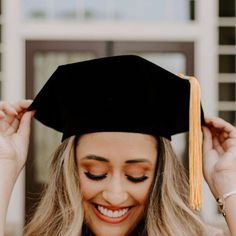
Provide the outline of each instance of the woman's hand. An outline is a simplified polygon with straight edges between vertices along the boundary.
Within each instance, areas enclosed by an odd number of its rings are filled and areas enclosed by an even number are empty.
[[[205,178],[215,198],[217,198],[222,195],[236,190],[236,128],[232,125],[225,121],[219,118],[206,118],[205,120],[206,124],[203,128],[204,137],[203,150],[203,170]]]
[[[30,100],[23,100],[12,105],[6,102],[0,102],[0,168],[4,166],[5,164],[10,165],[14,167],[16,179],[19,174],[25,163],[27,155],[29,141],[30,129],[30,125],[32,116],[32,112],[27,112],[26,110],[32,101]]]
[[[27,112],[26,110],[32,101],[28,100],[23,100],[19,102],[12,105],[8,103],[4,102],[0,102],[0,200],[0,236],[4,236],[5,221],[7,210],[8,205],[12,190],[19,174],[25,163],[27,155],[29,141],[30,129],[30,125],[33,112]]]

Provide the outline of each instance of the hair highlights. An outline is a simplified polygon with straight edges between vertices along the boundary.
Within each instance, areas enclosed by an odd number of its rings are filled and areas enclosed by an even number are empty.
[[[198,217],[188,206],[188,202],[189,186],[186,171],[183,166],[176,157],[168,140],[164,138],[158,138],[158,155],[156,175],[150,195],[150,202],[147,208],[146,227],[147,235],[155,235],[168,236],[172,235],[179,236],[186,236],[190,235],[195,236],[203,235],[203,224]]]
[[[74,147],[76,144],[76,137],[72,137],[67,139],[59,146],[54,155],[50,168],[50,179],[47,188],[35,214],[29,224],[26,226],[24,235],[27,236],[52,236],[50,235],[65,236],[80,235],[82,229],[83,219],[82,200],[79,191],[79,185],[76,162],[74,155]]]

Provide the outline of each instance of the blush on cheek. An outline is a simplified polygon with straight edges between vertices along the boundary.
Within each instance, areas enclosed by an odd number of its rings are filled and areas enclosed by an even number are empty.
[[[139,190],[133,191],[132,196],[136,196],[135,199],[137,203],[137,205],[144,206],[144,207],[148,205],[150,197],[150,193],[149,188],[140,188]]]
[[[100,184],[94,181],[90,180],[89,181],[85,175],[84,177],[82,172],[82,176],[80,178],[80,191],[82,195],[82,198],[86,200],[89,200],[95,197],[100,193],[100,188],[101,190]]]

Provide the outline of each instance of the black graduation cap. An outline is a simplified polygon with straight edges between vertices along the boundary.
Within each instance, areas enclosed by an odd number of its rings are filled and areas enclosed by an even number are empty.
[[[97,59],[59,66],[36,97],[28,110],[36,110],[35,118],[44,124],[63,133],[63,140],[69,136],[92,132],[107,131],[119,131],[145,133],[165,137],[171,140],[171,135],[178,133],[189,131],[189,107],[190,85],[189,81],[183,79],[160,67],[153,63],[138,56],[128,55]]]
[[[156,136],[160,136],[170,139],[172,135],[179,133],[188,131],[190,127],[190,120],[191,92],[189,80],[182,78],[141,57],[133,55],[123,55],[96,59],[59,66],[49,79],[35,98],[28,110],[36,110],[35,118],[45,125],[63,133],[63,140],[73,135],[80,135],[86,133],[108,131],[131,132],[150,134]],[[193,120],[204,121],[203,113],[200,106],[200,100],[194,103],[200,113]],[[201,124],[197,124],[199,130]]]

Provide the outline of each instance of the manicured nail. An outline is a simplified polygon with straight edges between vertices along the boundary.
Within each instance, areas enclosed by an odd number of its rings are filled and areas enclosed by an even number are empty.
[[[4,112],[0,111],[0,118],[5,118],[6,116],[6,114]]]

